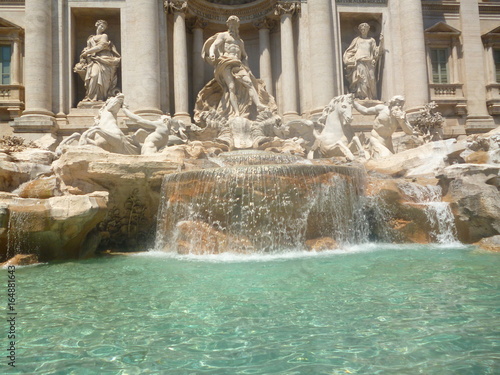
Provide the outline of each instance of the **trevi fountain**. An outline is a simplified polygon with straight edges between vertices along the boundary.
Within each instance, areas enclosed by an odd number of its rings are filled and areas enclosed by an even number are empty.
[[[193,122],[167,115],[148,116],[130,110],[133,105],[116,85],[121,54],[106,33],[107,21],[96,20],[96,34],[90,36],[73,69],[86,88],[78,107],[95,111],[94,125],[52,143],[5,139],[0,146],[0,253],[5,267],[16,266],[16,359],[8,373],[69,374],[491,374],[498,370],[498,329],[500,221],[500,129],[458,139],[440,137],[441,118],[433,103],[421,103],[420,110],[406,113],[404,95],[395,95],[385,102],[377,99],[378,68],[385,39],[369,37],[370,25],[361,22],[358,35],[343,52],[348,92],[333,98],[316,119],[286,118],[278,114],[277,106],[264,81],[251,72],[237,16],[229,16],[226,30],[216,33],[206,40],[198,54],[213,70],[213,77],[196,95]],[[374,122],[371,131],[361,133],[352,127],[353,117],[362,115]],[[124,132],[124,121],[136,130]]]

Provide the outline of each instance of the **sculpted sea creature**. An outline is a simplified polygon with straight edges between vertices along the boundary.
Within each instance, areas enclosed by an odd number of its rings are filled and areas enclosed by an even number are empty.
[[[351,126],[354,95],[348,94],[335,97],[331,101],[324,109],[321,117],[319,118],[318,123],[324,126],[321,132],[314,130],[314,135],[316,139],[312,151],[317,151],[321,157],[328,157],[344,155],[348,160],[354,160],[354,156],[350,149],[353,144],[364,157],[368,156],[361,143],[358,137]]]

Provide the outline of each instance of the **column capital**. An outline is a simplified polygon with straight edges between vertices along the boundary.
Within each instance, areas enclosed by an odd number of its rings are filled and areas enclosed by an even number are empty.
[[[188,7],[187,2],[187,0],[168,0],[164,1],[164,8],[166,12],[177,13],[184,13],[186,12]]]
[[[300,2],[292,1],[278,1],[276,4],[275,9],[274,11],[275,15],[280,16],[288,15],[292,16],[296,13],[300,13]]]
[[[252,23],[252,24],[255,28],[259,30],[266,29],[270,31],[274,30],[277,27],[278,23],[276,20],[270,19],[265,17],[260,19],[253,22]]]
[[[202,30],[208,26],[208,22],[205,20],[199,17],[196,17],[192,18],[188,19],[190,20],[186,20],[187,26],[188,28],[192,30],[195,29],[200,29]]]

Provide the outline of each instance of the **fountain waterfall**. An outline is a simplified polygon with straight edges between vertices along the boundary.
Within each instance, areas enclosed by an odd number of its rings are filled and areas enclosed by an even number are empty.
[[[231,251],[238,252],[274,252],[286,249],[304,249],[306,240],[327,237],[341,244],[365,241],[367,237],[368,225],[364,216],[360,199],[364,183],[364,171],[356,167],[306,164],[306,160],[293,156],[254,151],[222,154],[219,158],[219,165],[230,165],[226,167],[176,173],[165,177],[162,189],[163,201],[159,210],[156,249],[184,253],[199,253]]]
[[[437,243],[445,244],[458,242],[457,235],[457,230],[455,224],[454,217],[448,202],[441,202],[442,194],[441,187],[429,185],[424,186],[408,182],[399,185],[399,187],[406,196],[415,203],[424,206],[427,219],[432,229],[431,236]]]

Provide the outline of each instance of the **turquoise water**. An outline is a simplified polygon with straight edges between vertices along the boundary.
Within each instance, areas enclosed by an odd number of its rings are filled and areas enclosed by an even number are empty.
[[[366,245],[362,247],[316,255],[302,253],[267,257],[238,256],[176,257],[156,253],[128,256],[116,256],[85,261],[42,265],[17,269],[18,319],[17,368],[3,373],[46,374],[405,374],[500,374],[500,254],[479,253],[472,248],[408,247]]]

